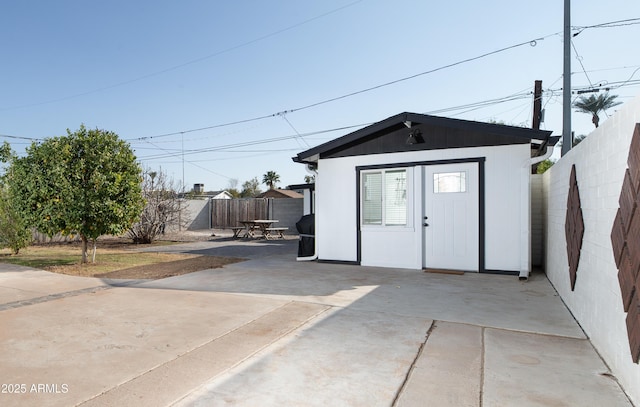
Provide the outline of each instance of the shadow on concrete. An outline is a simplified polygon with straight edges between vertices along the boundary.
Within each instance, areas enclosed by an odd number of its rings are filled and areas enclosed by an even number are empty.
[[[184,245],[170,248],[184,253],[241,257],[249,260],[212,270],[205,270],[184,275],[129,285],[133,288],[215,292],[311,302],[338,307],[425,318],[531,332],[540,332],[575,337],[585,337],[543,274],[533,273],[527,282],[518,281],[517,276],[493,275],[470,273],[455,275],[428,273],[417,270],[393,269],[340,264],[296,261],[297,241],[210,242]]]

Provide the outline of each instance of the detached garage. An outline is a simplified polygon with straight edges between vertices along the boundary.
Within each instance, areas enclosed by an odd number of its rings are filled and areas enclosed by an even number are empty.
[[[334,261],[374,266],[415,269],[431,268],[484,272],[503,272],[516,274],[530,271],[530,176],[532,165],[542,160],[541,154],[550,153],[558,137],[550,138],[551,132],[501,125],[461,120],[411,113],[402,113],[298,154],[293,160],[317,171],[315,211],[317,252],[319,261]]]

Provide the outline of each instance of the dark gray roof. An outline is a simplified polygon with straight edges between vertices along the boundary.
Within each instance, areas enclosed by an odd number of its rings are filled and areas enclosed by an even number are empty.
[[[553,145],[558,141],[558,137],[550,137],[552,132],[505,125],[448,118],[415,113],[403,112],[348,134],[300,153],[292,159],[296,162],[315,162],[319,158],[323,158],[422,150],[516,144],[532,144],[533,149],[540,150],[549,145]],[[421,141],[416,144],[408,145],[404,142],[409,134],[417,129],[421,130]],[[404,124],[411,122],[410,128]]]

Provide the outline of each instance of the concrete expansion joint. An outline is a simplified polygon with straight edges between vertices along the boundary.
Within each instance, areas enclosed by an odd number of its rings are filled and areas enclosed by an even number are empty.
[[[392,407],[397,405],[398,401],[411,377],[413,371],[414,371],[417,362],[420,358],[431,334],[437,325],[437,321],[433,320],[428,329],[425,335],[425,338],[423,342],[421,342],[415,357],[408,369],[404,379],[395,396],[391,405]]]
[[[65,292],[47,295],[45,296],[11,302],[3,304],[0,304],[0,311],[3,311],[46,302],[53,301],[58,299],[76,296],[88,293],[92,293],[113,288],[113,286],[106,285],[104,286],[99,286]]]
[[[319,311],[311,313],[285,328],[276,329],[270,334],[263,334],[259,335],[262,339],[244,353],[238,354],[238,358],[216,370],[207,371],[208,366],[212,364],[209,359],[221,346],[225,347],[237,341],[237,337],[241,337],[249,332],[262,330],[261,326],[274,324],[270,319],[281,320],[280,314],[287,314],[286,308],[307,302],[289,301],[263,314],[182,353],[177,355],[173,358],[150,368],[143,372],[111,388],[84,401],[79,405],[106,405],[113,400],[121,401],[126,400],[132,389],[137,387],[142,382],[157,382],[159,377],[176,381],[179,376],[184,382],[181,389],[172,396],[168,396],[172,401],[167,405],[172,405],[181,400],[204,383],[215,378],[219,377],[236,368],[318,317],[329,310],[330,306],[324,305]],[[198,371],[205,371],[196,382],[192,382],[186,377]],[[184,365],[192,366],[185,370]]]

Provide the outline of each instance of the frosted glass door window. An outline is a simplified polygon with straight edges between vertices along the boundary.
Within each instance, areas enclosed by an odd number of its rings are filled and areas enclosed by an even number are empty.
[[[433,181],[434,193],[461,193],[467,191],[467,187],[466,172],[461,172],[433,173]]]

